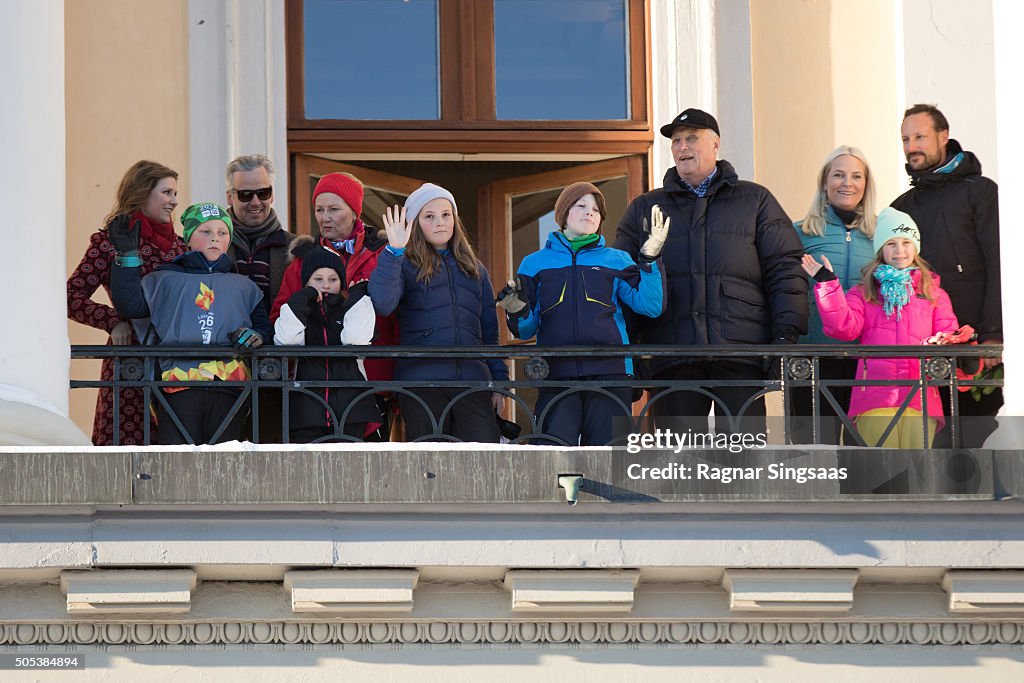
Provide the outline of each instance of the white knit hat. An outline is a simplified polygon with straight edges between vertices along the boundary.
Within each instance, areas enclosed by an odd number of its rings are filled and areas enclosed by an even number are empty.
[[[886,207],[878,214],[873,242],[876,253],[881,250],[885,243],[894,238],[903,238],[910,239],[914,244],[917,252],[920,253],[921,241],[918,227],[910,215],[891,207]]]
[[[431,183],[425,183],[409,195],[405,203],[406,215],[406,220],[412,223],[418,216],[423,207],[429,202],[435,199],[442,198],[447,199],[451,204],[453,212],[457,217],[458,213],[457,206],[453,195],[446,189]]]

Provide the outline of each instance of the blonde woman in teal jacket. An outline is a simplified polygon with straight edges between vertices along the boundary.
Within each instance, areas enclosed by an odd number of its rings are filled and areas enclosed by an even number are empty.
[[[844,292],[860,282],[863,268],[873,260],[875,253],[872,241],[876,226],[875,193],[873,177],[864,154],[857,148],[843,145],[828,154],[818,175],[815,195],[804,219],[794,224],[807,252],[821,262],[822,255],[831,262]],[[791,435],[793,443],[812,443],[812,392],[808,386],[790,390]],[[838,444],[841,433],[841,423],[836,412],[819,391],[818,402],[821,419],[821,430],[817,438],[818,443]],[[814,288],[812,282],[809,289],[810,311],[808,334],[801,336],[800,344],[834,344],[841,343],[824,334],[821,316],[814,300]],[[856,359],[821,359],[819,363],[819,379],[853,379],[856,371]],[[849,405],[850,387],[829,387],[844,413]]]

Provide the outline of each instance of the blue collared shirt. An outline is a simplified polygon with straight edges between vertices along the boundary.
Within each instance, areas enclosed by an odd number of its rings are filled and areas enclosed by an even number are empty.
[[[717,174],[717,165],[712,172],[701,182],[699,186],[695,187],[691,185],[684,179],[680,175],[680,178],[685,185],[690,189],[699,197],[703,197],[705,196],[712,181]]]

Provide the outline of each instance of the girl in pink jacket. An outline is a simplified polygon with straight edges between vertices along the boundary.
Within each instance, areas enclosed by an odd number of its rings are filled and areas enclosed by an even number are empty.
[[[939,278],[919,255],[921,233],[909,214],[887,207],[878,216],[874,242],[876,257],[864,268],[861,282],[845,295],[825,256],[820,264],[809,253],[803,256],[802,264],[806,272],[817,280],[815,292],[825,334],[841,341],[861,340],[864,345],[921,345],[937,334],[954,332],[958,326],[949,297],[939,286]],[[853,388],[849,412],[866,444],[892,448],[930,448],[936,430],[944,425],[943,411],[937,387],[927,387],[927,445],[922,430],[921,393],[918,386],[905,384],[888,386],[857,386]],[[920,378],[920,364],[917,358],[871,358],[858,361],[857,378],[863,380],[916,380]],[[884,442],[878,442],[909,394],[913,394],[907,408]]]

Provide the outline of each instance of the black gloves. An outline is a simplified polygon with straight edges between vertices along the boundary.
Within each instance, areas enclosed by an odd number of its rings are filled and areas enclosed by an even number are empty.
[[[838,279],[834,272],[823,266],[814,276],[815,282],[825,282]]]
[[[505,309],[510,316],[517,317],[525,317],[529,312],[532,307],[528,298],[523,291],[523,285],[521,277],[517,275],[515,280],[510,280],[503,289],[498,292],[495,303]]]
[[[139,250],[139,238],[141,223],[137,218],[132,224],[129,214],[120,214],[111,219],[107,225],[108,237],[120,255]]]
[[[315,309],[319,296],[319,291],[313,287],[307,286],[297,291],[288,299],[287,303],[289,307],[298,319],[305,324],[311,312]]]
[[[137,218],[133,223],[129,214],[119,214],[110,220],[107,225],[108,238],[114,246],[117,253],[115,264],[124,267],[136,267],[142,265],[142,260],[138,253],[141,223]]]
[[[241,327],[228,334],[229,341],[231,341],[233,348],[242,353],[251,352],[261,347],[263,343],[263,339],[261,335],[253,329],[246,327]]]

